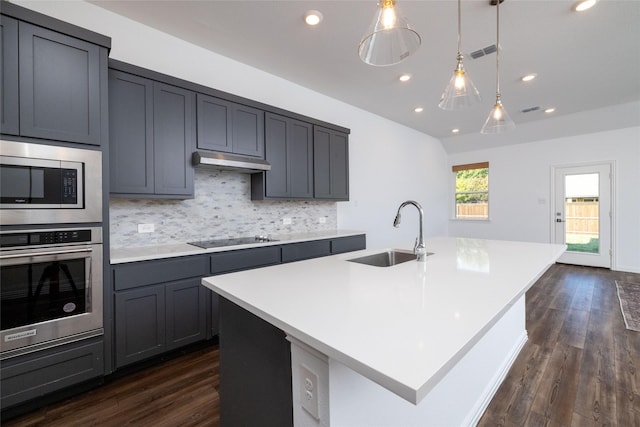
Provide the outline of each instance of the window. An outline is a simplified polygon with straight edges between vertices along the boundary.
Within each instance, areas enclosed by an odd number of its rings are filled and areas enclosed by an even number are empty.
[[[473,220],[489,218],[489,163],[487,162],[469,164],[452,166],[452,171],[455,175],[455,219],[471,219]]]

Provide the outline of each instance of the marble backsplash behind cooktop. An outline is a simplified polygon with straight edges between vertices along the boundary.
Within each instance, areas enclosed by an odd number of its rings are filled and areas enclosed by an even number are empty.
[[[162,244],[183,243],[191,241],[326,230],[335,230],[337,226],[337,215],[336,202],[318,201],[252,201],[250,195],[250,175],[238,172],[196,168],[195,183],[195,198],[187,200],[143,199],[110,198],[110,236],[112,248],[143,246]],[[154,224],[155,231],[151,233],[138,233],[138,224]],[[283,224],[283,218],[291,218],[291,224]],[[324,223],[320,222],[319,218],[324,218]]]

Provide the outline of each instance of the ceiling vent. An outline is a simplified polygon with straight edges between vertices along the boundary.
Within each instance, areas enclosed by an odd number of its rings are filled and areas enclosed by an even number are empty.
[[[486,47],[469,53],[469,58],[470,56],[474,60],[485,56],[496,52],[497,50],[496,44],[493,44]]]
[[[522,113],[527,113],[540,110],[540,107],[538,106],[534,106],[536,107],[531,107],[521,110]]]

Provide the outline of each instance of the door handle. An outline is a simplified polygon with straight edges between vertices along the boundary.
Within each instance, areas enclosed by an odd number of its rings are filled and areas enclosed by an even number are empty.
[[[565,221],[560,218],[557,218],[556,221],[557,223],[561,223]]]

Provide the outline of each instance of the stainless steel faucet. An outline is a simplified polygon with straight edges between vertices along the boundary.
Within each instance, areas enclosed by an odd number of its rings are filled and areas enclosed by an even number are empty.
[[[409,200],[402,203],[399,207],[395,218],[393,223],[394,227],[398,228],[401,220],[401,210],[407,205],[413,205],[418,209],[419,213],[419,234],[415,242],[414,248],[414,252],[417,257],[417,261],[425,262],[427,258],[426,248],[423,235],[423,210],[420,204],[415,201]]]

